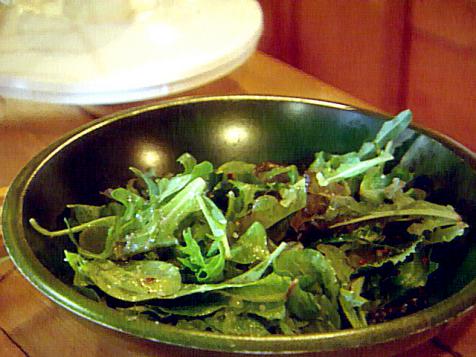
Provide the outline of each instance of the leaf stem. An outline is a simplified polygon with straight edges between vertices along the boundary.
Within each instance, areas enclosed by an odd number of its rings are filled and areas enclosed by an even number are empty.
[[[89,228],[96,226],[103,226],[110,225],[114,223],[116,218],[115,216],[106,216],[108,217],[103,217],[69,228],[55,231],[51,231],[39,225],[39,223],[33,218],[30,219],[29,222],[34,229],[41,234],[50,237],[55,237],[68,235],[70,233],[77,233]]]

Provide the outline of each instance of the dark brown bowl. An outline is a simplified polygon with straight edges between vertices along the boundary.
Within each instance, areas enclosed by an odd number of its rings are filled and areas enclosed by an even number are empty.
[[[372,137],[386,117],[340,104],[306,99],[263,96],[228,96],[224,97],[187,98],[124,111],[91,123],[68,134],[37,155],[21,172],[10,187],[4,205],[3,224],[5,244],[16,266],[34,286],[58,304],[81,316],[104,326],[143,338],[186,347],[225,351],[264,353],[303,352],[318,352],[342,355],[364,354],[371,350],[375,353],[392,354],[413,346],[435,335],[441,327],[468,311],[476,301],[476,249],[473,243],[474,229],[453,249],[448,251],[448,262],[439,278],[439,293],[434,296],[435,304],[429,308],[405,317],[366,328],[295,336],[241,337],[183,330],[171,326],[144,321],[128,321],[122,313],[90,300],[73,289],[68,283],[70,272],[63,259],[63,249],[68,246],[67,239],[49,240],[37,234],[28,223],[29,217],[35,217],[47,227],[54,227],[66,204],[73,202],[97,204],[100,197],[97,192],[124,183],[130,175],[128,167],[133,166],[143,169],[153,164],[159,173],[176,170],[175,157],[184,152],[190,152],[199,159],[207,159],[217,164],[234,159],[253,161],[310,162],[315,151],[322,150],[341,153],[357,149],[362,142]],[[469,224],[473,225],[476,209],[476,158],[473,153],[443,135],[414,127],[416,131],[422,133],[421,146],[411,163],[419,173],[424,173],[432,179],[441,197],[454,206]],[[237,128],[246,135],[224,135],[231,128]]]

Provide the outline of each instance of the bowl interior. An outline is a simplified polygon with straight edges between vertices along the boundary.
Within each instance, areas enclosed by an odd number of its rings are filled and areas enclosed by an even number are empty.
[[[67,203],[100,204],[103,197],[97,193],[108,188],[123,185],[131,176],[130,165],[144,170],[152,167],[158,173],[174,172],[178,168],[175,159],[184,152],[190,152],[200,160],[208,160],[217,165],[231,159],[258,162],[266,160],[302,164],[311,162],[314,152],[321,150],[340,153],[358,149],[362,142],[372,138],[385,118],[376,114],[330,103],[297,99],[244,97],[180,100],[179,101],[127,111],[91,124],[61,139],[36,157],[20,174],[13,184],[6,201],[4,219],[6,244],[16,264],[32,283],[54,300],[75,312],[106,325],[144,337],[180,344],[171,337],[173,328],[155,325],[147,327],[161,330],[156,332],[125,324],[116,313],[86,299],[67,285],[71,278],[70,270],[63,260],[63,250],[71,247],[67,239],[48,240],[34,232],[28,224],[28,219],[34,217],[43,225],[51,229],[62,227],[61,216]],[[406,157],[406,164],[433,180],[433,201],[451,203],[471,226],[476,213],[476,188],[475,160],[471,153],[443,138],[433,139],[431,133],[425,132],[414,142],[412,154]],[[444,272],[433,278],[435,302],[442,300],[467,285],[476,276],[475,261],[476,250],[470,242],[474,230],[439,257],[445,267]],[[220,341],[215,348],[228,350],[232,340],[237,350],[236,340],[216,337]],[[276,350],[277,345],[257,343],[251,350]],[[210,348],[207,343],[191,339],[192,346]],[[308,350],[319,350],[319,344],[308,344]],[[304,343],[295,347],[301,350],[305,347]]]

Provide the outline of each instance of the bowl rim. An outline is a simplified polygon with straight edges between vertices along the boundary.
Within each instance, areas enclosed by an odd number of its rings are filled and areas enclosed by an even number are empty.
[[[38,290],[50,299],[71,312],[97,324],[141,338],[188,348],[194,348],[227,352],[273,353],[327,352],[344,349],[362,348],[387,343],[432,330],[453,321],[474,308],[476,301],[476,278],[459,291],[434,305],[410,315],[386,322],[359,329],[349,329],[332,332],[290,336],[282,335],[274,335],[263,337],[235,336],[179,329],[173,326],[149,321],[127,321],[124,315],[118,311],[92,301],[62,282],[43,266],[33,253],[26,240],[23,222],[15,217],[23,217],[23,201],[30,182],[39,170],[55,155],[68,145],[93,131],[117,121],[143,113],[181,105],[208,102],[241,101],[284,102],[295,102],[336,109],[360,112],[378,120],[389,119],[388,115],[337,102],[298,97],[267,95],[227,95],[223,96],[195,96],[178,98],[131,108],[113,113],[85,124],[65,134],[44,149],[25,165],[10,185],[4,202],[2,222],[5,246],[12,261],[23,276]],[[476,154],[453,139],[436,131],[412,124],[413,129],[435,139],[467,162],[476,171]]]

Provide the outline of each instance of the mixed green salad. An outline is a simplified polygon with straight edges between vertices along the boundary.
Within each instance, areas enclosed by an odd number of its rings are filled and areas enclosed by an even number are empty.
[[[411,120],[411,112],[407,110],[383,124],[373,141],[363,143],[358,151],[341,154],[318,152],[309,166],[299,171],[297,166],[266,162],[258,164],[236,161],[227,162],[216,168],[208,161],[199,162],[187,152],[176,160],[184,167],[182,173],[157,177],[152,173],[130,168],[135,176],[125,186],[104,191],[110,203],[100,206],[73,204],[67,206],[71,214],[65,221],[65,230],[48,231],[31,218],[31,225],[39,232],[49,237],[67,235],[77,248],[64,252],[65,259],[74,272],[74,286],[86,295],[120,310],[130,318],[145,318],[175,325],[182,328],[238,335],[298,334],[331,331],[347,328],[360,328],[410,313],[426,306],[425,287],[431,274],[438,269],[438,262],[434,261],[432,251],[436,246],[446,244],[463,234],[467,226],[451,206],[432,203],[426,200],[427,192],[417,185],[414,175],[402,164],[408,136],[405,131]]]

